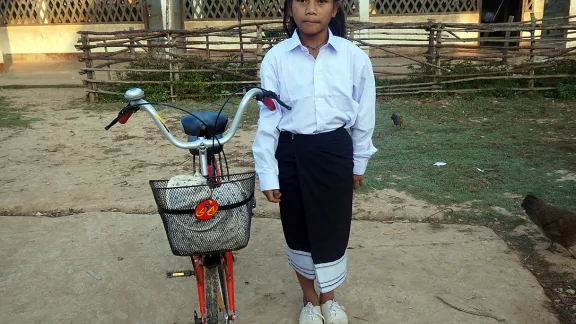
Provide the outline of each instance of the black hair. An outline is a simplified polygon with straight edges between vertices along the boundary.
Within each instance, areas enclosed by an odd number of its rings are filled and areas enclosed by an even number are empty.
[[[336,36],[346,38],[346,17],[342,8],[341,4],[342,0],[333,0],[335,4],[340,4],[339,8],[335,17],[331,19],[328,27],[332,32]],[[284,30],[288,37],[292,37],[293,34],[297,27],[297,26],[293,18],[290,14],[291,7],[293,0],[285,0],[284,5],[284,9],[283,26]]]

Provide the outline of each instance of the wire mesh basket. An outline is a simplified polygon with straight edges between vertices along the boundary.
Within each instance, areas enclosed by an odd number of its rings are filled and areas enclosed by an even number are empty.
[[[252,213],[254,202],[255,172],[249,172],[208,178],[208,184],[180,186],[169,186],[169,180],[153,180],[149,181],[159,213],[162,219],[171,249],[174,254],[180,256],[188,256],[239,250],[247,246],[250,236]],[[217,211],[212,216],[209,211]]]

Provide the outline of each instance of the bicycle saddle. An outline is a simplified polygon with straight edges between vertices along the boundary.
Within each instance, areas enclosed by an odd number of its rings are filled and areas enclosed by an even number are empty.
[[[208,139],[215,135],[221,135],[226,130],[228,119],[226,115],[222,114],[218,116],[218,112],[198,112],[193,115],[187,115],[181,119],[181,124],[184,131],[188,136],[204,137]]]

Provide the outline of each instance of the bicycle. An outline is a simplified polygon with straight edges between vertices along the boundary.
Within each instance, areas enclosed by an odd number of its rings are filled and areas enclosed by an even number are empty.
[[[253,98],[264,103],[270,109],[276,109],[275,102],[287,109],[292,109],[280,100],[274,92],[256,87],[247,87],[236,90],[225,102],[219,112],[191,113],[177,106],[161,103],[151,103],[144,100],[144,92],[137,88],[128,90],[124,96],[128,103],[104,130],[108,130],[117,123],[125,124],[132,115],[142,108],[149,114],[164,136],[176,147],[189,150],[193,157],[193,169],[197,172],[192,176],[174,177],[169,180],[148,180],[173,254],[179,256],[190,256],[194,270],[167,272],[167,278],[196,276],[200,315],[194,309],[194,324],[213,324],[234,322],[237,318],[234,296],[233,252],[242,249],[247,246],[250,236],[251,220],[256,203],[254,195],[255,179],[255,171],[235,174],[223,173],[216,157],[217,154],[221,163],[224,144],[231,140],[238,128],[245,110]],[[168,106],[188,113],[180,121],[181,130],[189,137],[185,143],[174,136],[152,104]],[[233,94],[245,89],[249,89],[243,97],[227,133],[223,135],[228,125],[228,117],[221,112]],[[196,170],[196,157],[199,157],[199,166]],[[224,153],[226,169],[228,169],[227,161]]]

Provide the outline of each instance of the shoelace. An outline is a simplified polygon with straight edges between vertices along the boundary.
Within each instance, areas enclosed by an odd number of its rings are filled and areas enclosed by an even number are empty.
[[[308,305],[305,309],[306,313],[306,319],[308,320],[312,320],[318,317],[320,317],[324,322],[324,319],[322,315],[316,311],[313,307]]]
[[[330,304],[329,311],[332,316],[336,316],[338,310],[343,310],[344,312],[345,308],[344,307],[340,305],[335,301],[334,301]]]

